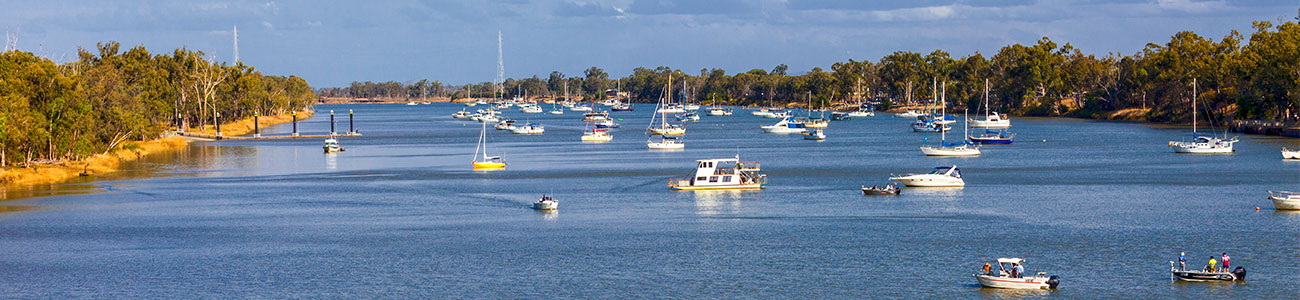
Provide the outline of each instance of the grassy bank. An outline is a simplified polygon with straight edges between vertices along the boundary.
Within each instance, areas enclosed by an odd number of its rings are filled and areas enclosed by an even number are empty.
[[[34,185],[59,183],[80,176],[84,173],[88,175],[102,174],[117,171],[122,163],[136,160],[151,154],[173,151],[184,148],[188,143],[184,138],[173,136],[141,142],[125,142],[112,151],[91,156],[85,159],[62,161],[46,164],[36,164],[26,167],[14,167],[0,170],[0,183],[8,185]],[[223,135],[244,135],[253,133],[253,118],[247,118],[222,125]],[[293,116],[289,114],[259,117],[259,122],[262,127],[291,122]],[[312,111],[298,112],[300,120],[311,117]],[[199,132],[212,133],[216,132],[214,126],[206,126]]]

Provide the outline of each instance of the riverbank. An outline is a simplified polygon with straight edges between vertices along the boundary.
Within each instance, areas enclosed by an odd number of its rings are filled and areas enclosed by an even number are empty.
[[[45,164],[37,164],[26,167],[14,167],[0,170],[0,184],[16,186],[60,183],[81,176],[92,176],[117,171],[122,163],[133,161],[149,155],[183,149],[188,143],[183,137],[169,135],[148,141],[123,143],[117,149],[79,160],[63,161]],[[244,135],[253,133],[253,118],[250,117],[222,125],[223,135]],[[293,117],[289,114],[259,117],[260,127],[291,122]],[[298,112],[300,120],[308,118],[312,115],[311,111]],[[197,132],[215,133],[214,126],[206,126]]]

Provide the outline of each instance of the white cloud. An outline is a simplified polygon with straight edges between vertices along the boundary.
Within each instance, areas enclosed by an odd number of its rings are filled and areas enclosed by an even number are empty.
[[[1222,1],[1203,1],[1181,0],[1156,0],[1156,4],[1162,9],[1173,10],[1196,13],[1202,13],[1227,8],[1226,2]]]

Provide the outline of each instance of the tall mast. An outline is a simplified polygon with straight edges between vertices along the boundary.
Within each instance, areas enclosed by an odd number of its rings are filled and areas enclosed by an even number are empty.
[[[986,121],[989,120],[990,109],[989,96],[989,85],[988,80],[986,77],[985,84],[984,95],[986,115]]]
[[[1197,80],[1195,77],[1193,80],[1193,135],[1195,136],[1197,132],[1197,109],[1196,105],[1197,95]]]
[[[941,97],[945,97],[942,105],[944,106],[943,111],[939,117],[940,118],[946,118],[946,96],[943,94],[946,94],[946,80],[943,85],[943,93],[939,93]],[[943,130],[943,125],[939,123],[943,120],[935,120],[935,124],[940,124],[939,130],[941,131],[941,147],[946,141],[946,130]]]

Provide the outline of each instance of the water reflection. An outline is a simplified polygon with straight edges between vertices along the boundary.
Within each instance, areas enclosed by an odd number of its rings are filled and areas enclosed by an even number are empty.
[[[751,193],[755,193],[758,191],[732,190],[701,190],[699,191],[691,191],[692,196],[694,197],[697,214],[702,215],[731,214],[740,213],[741,199],[744,194]]]
[[[923,197],[930,199],[948,201],[955,201],[959,199],[965,189],[961,187],[907,187],[902,192],[903,195]]]
[[[325,168],[328,170],[337,170],[338,166],[337,165],[337,160],[338,152],[332,153],[325,153]]]
[[[1053,291],[1045,290],[1027,290],[988,288],[981,287],[978,291],[984,299],[1012,299],[1039,298],[1049,294]]]
[[[540,214],[543,220],[546,221],[553,221],[551,222],[558,220],[558,210],[554,210],[546,211],[534,210],[539,214]]]

